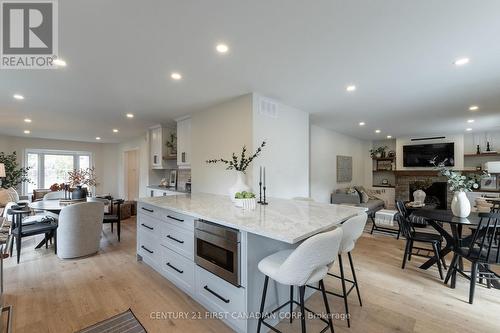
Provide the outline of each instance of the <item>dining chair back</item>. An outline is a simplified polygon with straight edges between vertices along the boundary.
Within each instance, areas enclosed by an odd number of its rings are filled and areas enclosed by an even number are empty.
[[[57,252],[58,257],[62,259],[74,258],[91,255],[98,252],[100,243],[104,211],[104,206],[102,202],[84,202],[67,206],[62,209],[59,216]]]
[[[470,243],[466,257],[470,260],[482,263],[493,264],[500,264],[500,253],[498,243],[498,232],[500,229],[500,213],[479,213],[480,221],[472,236],[472,240]]]
[[[64,191],[52,191],[54,192],[49,192],[44,195],[43,200],[58,200],[63,199],[65,198]]]
[[[409,214],[403,201],[401,200],[396,200],[396,207],[398,211],[402,216],[407,217],[409,216]]]
[[[415,232],[415,229],[413,225],[409,220],[408,216],[404,215],[404,210],[400,210],[400,206],[398,205],[397,204],[398,213],[397,217],[399,221],[401,232],[405,238],[410,239]]]

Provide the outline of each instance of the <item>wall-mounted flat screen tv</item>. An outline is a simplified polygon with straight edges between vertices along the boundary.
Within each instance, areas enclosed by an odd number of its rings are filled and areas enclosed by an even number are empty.
[[[433,167],[431,160],[435,159],[436,163],[437,164],[445,160],[445,166],[455,166],[454,155],[454,143],[439,143],[435,144],[407,145],[403,146],[403,167]]]

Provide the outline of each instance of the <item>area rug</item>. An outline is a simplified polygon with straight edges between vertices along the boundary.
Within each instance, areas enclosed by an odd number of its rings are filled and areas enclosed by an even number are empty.
[[[77,332],[76,333],[139,333],[148,333],[133,313],[131,309],[128,310],[105,320],[95,324]]]

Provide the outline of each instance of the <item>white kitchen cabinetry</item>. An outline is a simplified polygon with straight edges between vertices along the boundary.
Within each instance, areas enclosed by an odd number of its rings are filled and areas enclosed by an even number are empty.
[[[157,125],[150,128],[150,163],[152,169],[165,169],[170,167],[167,164],[168,160],[175,159],[175,156],[168,156],[168,150],[166,145],[171,133],[176,131],[172,129],[164,128],[160,125]]]
[[[177,164],[179,168],[188,169],[191,167],[191,117],[186,117],[177,120]]]
[[[195,264],[194,259],[194,225],[195,217],[175,212],[167,209],[156,207],[139,202],[137,218],[137,253],[138,259],[146,263],[160,274],[192,297],[207,308],[207,310],[216,313],[224,312],[228,314],[227,318],[220,318],[237,332],[247,332],[246,321],[242,318],[236,318],[235,315],[242,314],[246,312],[246,288],[234,286]]]

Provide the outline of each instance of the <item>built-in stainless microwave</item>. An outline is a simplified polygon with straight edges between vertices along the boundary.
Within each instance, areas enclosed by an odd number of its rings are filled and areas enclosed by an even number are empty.
[[[205,269],[236,286],[240,286],[240,233],[238,230],[222,226],[203,220],[197,220],[195,223],[195,260],[196,264]]]

